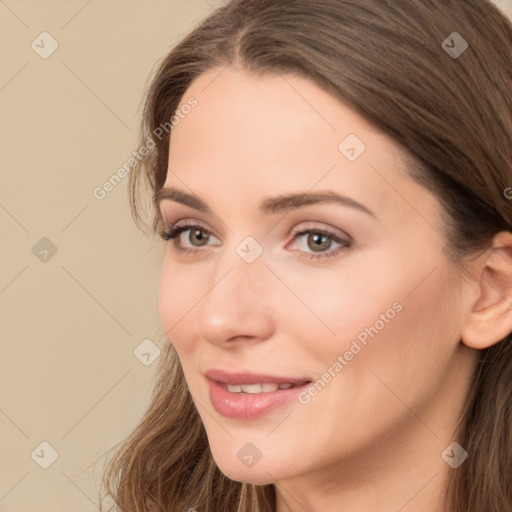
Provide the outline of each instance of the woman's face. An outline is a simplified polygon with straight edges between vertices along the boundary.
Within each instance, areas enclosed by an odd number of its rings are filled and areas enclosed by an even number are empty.
[[[452,440],[452,432],[473,366],[472,352],[460,342],[460,333],[469,305],[462,288],[466,285],[445,255],[438,199],[407,176],[401,148],[353,111],[310,81],[294,75],[255,77],[232,69],[216,68],[199,77],[186,92],[179,109],[183,118],[172,128],[168,172],[165,187],[175,189],[159,205],[168,228],[186,227],[176,238],[169,240],[161,275],[160,313],[163,326],[179,356],[190,391],[204,424],[214,458],[222,471],[234,480],[265,483],[316,475],[342,466],[353,470],[342,474],[345,482],[360,475],[357,468],[376,468],[415,456],[425,464],[443,464],[440,454]],[[194,108],[181,108],[192,97],[198,101]],[[417,467],[403,462],[409,473]]]

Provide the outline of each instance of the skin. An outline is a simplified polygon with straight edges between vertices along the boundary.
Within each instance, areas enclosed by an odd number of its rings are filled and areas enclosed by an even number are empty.
[[[221,471],[233,480],[276,485],[279,511],[441,511],[445,484],[452,469],[440,456],[454,438],[457,421],[474,369],[478,349],[493,343],[512,323],[508,312],[501,328],[486,337],[473,306],[495,306],[501,295],[484,294],[478,279],[465,279],[443,251],[441,206],[435,196],[412,180],[405,171],[404,149],[311,81],[291,74],[256,77],[231,67],[211,70],[199,77],[184,95],[182,105],[193,95],[199,103],[172,131],[166,185],[198,196],[214,211],[211,215],[168,199],[160,203],[161,215],[169,227],[188,222],[202,226],[208,243],[198,241],[191,229],[168,243],[161,274],[160,313],[162,324],[179,356],[189,388],[205,427],[212,453]],[[204,372],[212,368],[318,379],[349,349],[352,341],[397,302],[403,307],[307,405],[293,401],[260,418],[251,420],[231,419],[219,415],[211,404]],[[331,203],[309,205],[286,213],[264,214],[257,207],[264,198],[292,192],[333,190],[365,205],[376,217],[354,208]],[[340,244],[328,238],[322,252],[326,257],[315,259],[314,228],[352,239],[352,245],[336,253]],[[365,143],[366,150],[351,163],[337,147],[351,133]],[[250,265],[236,253],[236,247],[249,235],[264,249],[261,255]],[[248,441],[257,446],[263,457],[250,469],[240,462],[236,454]],[[471,263],[479,277],[491,253],[487,252]],[[178,252],[174,242],[198,251],[192,255]],[[311,236],[293,233],[308,228]]]

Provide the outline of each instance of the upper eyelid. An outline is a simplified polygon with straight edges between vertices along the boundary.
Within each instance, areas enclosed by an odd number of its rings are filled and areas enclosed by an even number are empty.
[[[207,232],[212,235],[215,236],[213,231],[209,228],[204,225],[199,221],[195,220],[186,221],[184,220],[179,220],[181,221],[177,221],[173,224],[169,225],[165,225],[170,229],[190,228],[199,227]]]
[[[178,220],[168,223],[166,217],[170,214],[166,214],[164,204],[173,204],[178,205],[182,203],[174,203],[171,201],[162,200],[157,206],[157,210],[159,217],[166,229],[170,229],[175,226],[182,221],[190,220],[190,217],[184,215]],[[213,215],[217,221],[225,227],[228,231],[232,231],[229,226],[224,223],[221,218],[214,214]],[[193,222],[197,222],[200,226],[202,221],[200,221],[193,217],[192,218]],[[201,226],[206,230],[213,234],[212,230],[204,226]],[[191,215],[188,212],[187,215]],[[211,213],[207,213],[208,216]]]

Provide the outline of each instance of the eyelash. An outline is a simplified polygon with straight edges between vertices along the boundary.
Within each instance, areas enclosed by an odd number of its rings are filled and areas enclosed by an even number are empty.
[[[321,228],[310,228],[295,232],[294,233],[294,239],[305,234],[309,234],[311,233],[325,235],[333,241],[340,244],[338,248],[315,254],[313,253],[306,253],[310,259],[316,259],[333,257],[345,249],[348,249],[352,244],[352,240],[348,239],[343,239],[333,233]],[[160,237],[166,242],[172,240],[174,248],[180,253],[184,255],[200,252],[203,249],[194,249],[181,247],[178,243],[180,234],[193,229],[197,229],[203,232],[208,236],[212,234],[211,232],[199,225],[195,224],[185,225],[181,225],[167,229],[160,233]]]

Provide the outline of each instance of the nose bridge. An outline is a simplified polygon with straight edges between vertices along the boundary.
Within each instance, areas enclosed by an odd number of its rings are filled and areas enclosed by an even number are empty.
[[[235,294],[239,293],[241,298],[258,301],[258,297],[264,285],[265,275],[269,271],[266,267],[266,259],[262,245],[252,236],[247,236],[239,242],[235,243],[236,237],[233,237],[233,242],[226,247],[216,261],[217,264],[215,269],[213,283],[220,283],[219,279],[228,281],[222,284],[229,290],[231,289]]]
[[[248,263],[233,249],[231,254],[223,254],[219,259],[212,278],[209,299],[213,306],[224,303],[231,308],[244,309],[250,309],[251,305],[256,305],[261,297],[263,278],[263,273],[266,269],[262,259],[258,258],[258,261]]]
[[[212,342],[220,343],[235,336],[260,337],[267,337],[270,328],[271,320],[267,294],[264,290],[266,280],[264,274],[268,272],[264,258],[260,256],[250,263],[234,248],[224,250],[216,261],[215,267],[205,295],[199,304],[198,321],[202,336]]]

